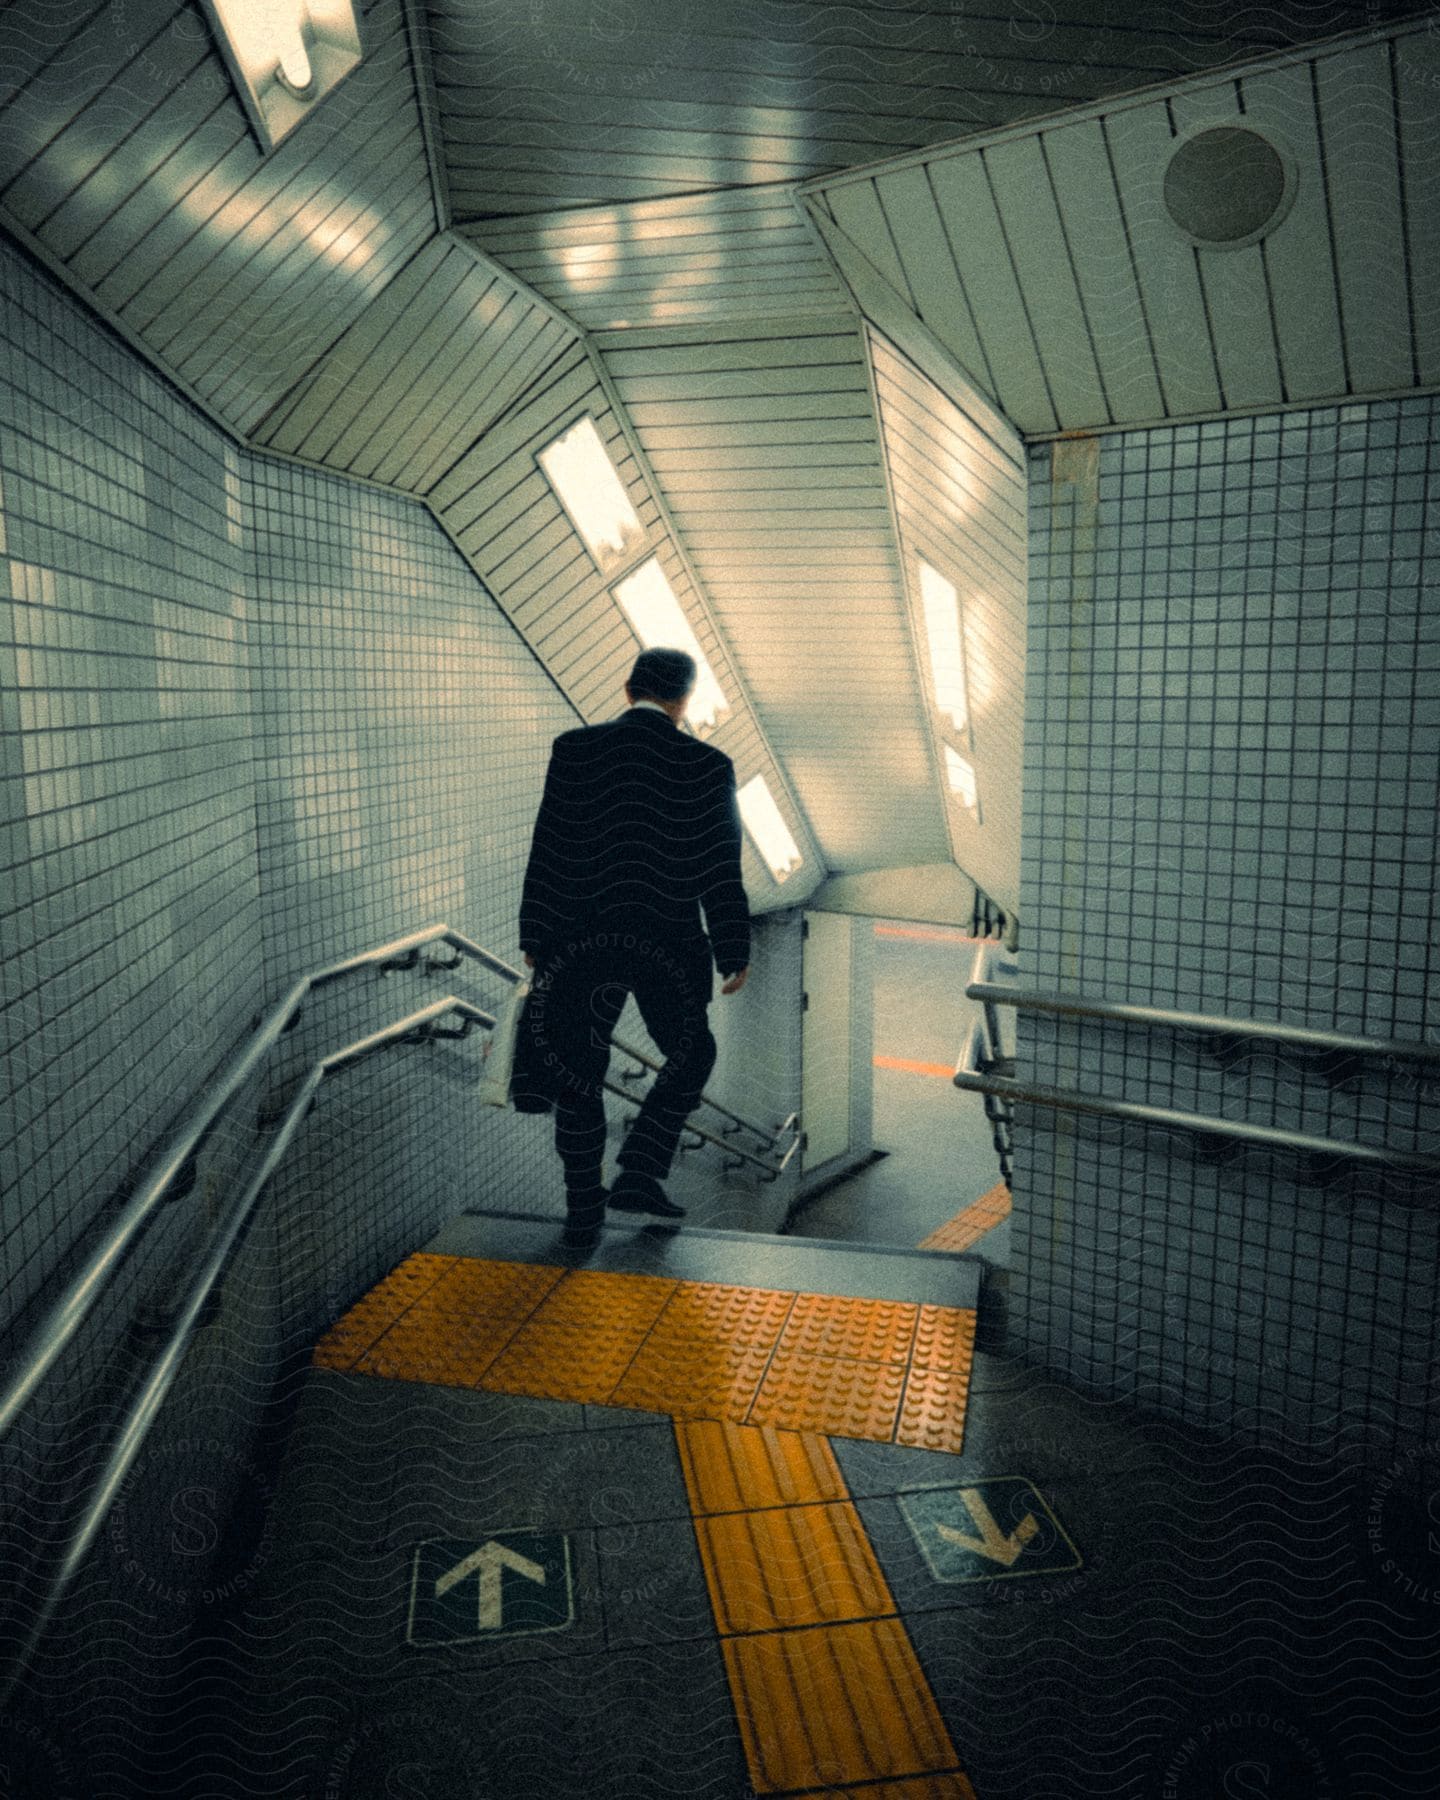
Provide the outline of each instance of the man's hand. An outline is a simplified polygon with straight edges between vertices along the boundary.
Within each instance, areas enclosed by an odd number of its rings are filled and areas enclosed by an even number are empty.
[[[721,994],[730,995],[739,991],[745,984],[749,973],[748,966],[733,974],[724,981],[721,987]]]

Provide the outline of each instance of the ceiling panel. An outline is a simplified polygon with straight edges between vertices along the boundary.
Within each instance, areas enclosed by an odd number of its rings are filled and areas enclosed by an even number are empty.
[[[1440,230],[1440,178],[1440,75],[1434,31],[1423,21],[1156,95],[1123,101],[1088,118],[1074,116],[810,185],[805,199],[842,272],[871,318],[898,305],[923,324],[975,386],[1025,434],[1038,434],[1400,391],[1432,379],[1440,359],[1434,291]],[[1240,125],[1269,135],[1294,172],[1294,204],[1257,242],[1200,248],[1177,228],[1164,204],[1163,175],[1178,139],[1211,126]]]
[[[690,195],[678,200],[601,207],[463,226],[464,234],[589,330],[664,323],[834,313],[845,299],[832,267],[814,241],[788,189],[762,187]]]
[[[803,867],[784,884],[777,884],[746,842],[744,873],[753,911],[792,904],[815,886],[825,873],[806,816],[810,793],[797,781],[801,807],[795,806],[785,775],[795,780],[796,770],[778,765],[765,721],[752,715],[736,673],[739,660],[725,623],[715,621],[659,506],[587,350],[574,345],[561,353],[518,403],[455,462],[428,496],[436,515],[563,690],[590,722],[612,717],[624,706],[623,685],[640,645],[610,591],[616,576],[602,577],[538,464],[535,455],[586,412],[593,417],[644,526],[648,551],[655,552],[732,707],[713,735],[716,745],[734,758],[739,782],[763,773],[802,852]]]
[[[0,51],[22,55],[30,76],[0,111],[0,212],[20,225],[167,367],[245,434],[279,401],[435,230],[430,181],[399,0],[379,0],[364,13],[365,60],[275,152],[261,155],[198,8],[171,0],[130,0],[102,8],[43,59],[23,47],[32,7],[0,10]]]
[[[950,853],[927,722],[918,694],[905,595],[899,572],[862,339],[851,321],[794,327],[782,337],[757,328],[697,339],[675,331],[614,333],[596,342],[748,686],[767,735],[797,785],[829,869],[840,871],[942,860]]]
[[[341,470],[424,493],[557,356],[576,334],[502,275],[480,266],[469,247],[441,237],[433,238],[255,433],[257,442]]]
[[[911,604],[912,634],[924,644],[917,559],[922,557],[956,586],[970,711],[965,733],[947,732],[975,767],[981,817],[950,799],[948,818],[955,862],[986,892],[1010,913],[1019,911],[1024,700],[1027,488],[1023,444],[1016,433],[995,429],[988,408],[967,409],[931,382],[878,333],[870,334],[878,410]],[[930,721],[938,744],[942,738],[938,714]]]
[[[426,10],[455,222],[673,197],[702,190],[800,180],[1216,65],[1376,20],[1375,6],[1297,1],[1238,12],[1227,0],[1191,0],[1161,13],[1112,0],[1050,0],[1042,7],[991,10],[904,0],[856,0],[840,8],[821,0],[666,0],[663,6],[564,0],[517,6],[506,0],[433,0]]]
[[[1392,46],[1384,42],[1316,61],[1319,116],[1350,388],[1357,393],[1409,386],[1414,376],[1408,283],[1394,278],[1406,261],[1392,66]],[[1431,134],[1440,131],[1440,95],[1435,95],[1430,106]],[[1440,229],[1432,215],[1429,230]]]

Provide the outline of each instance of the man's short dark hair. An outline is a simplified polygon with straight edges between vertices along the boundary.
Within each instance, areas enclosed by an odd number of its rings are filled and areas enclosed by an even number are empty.
[[[655,647],[642,650],[634,664],[626,685],[632,698],[673,702],[687,697],[694,687],[697,677],[697,663],[689,653],[679,649]]]

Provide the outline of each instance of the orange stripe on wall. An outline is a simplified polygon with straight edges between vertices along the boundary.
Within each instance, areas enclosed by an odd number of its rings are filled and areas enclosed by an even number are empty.
[[[954,1072],[953,1065],[912,1060],[876,1054],[873,1058],[873,1067],[892,1069],[924,1075],[952,1079]]]
[[[874,928],[875,935],[902,938],[909,938],[969,946],[985,941],[999,942],[996,940],[986,940],[952,931],[902,926],[893,926],[876,924]]]

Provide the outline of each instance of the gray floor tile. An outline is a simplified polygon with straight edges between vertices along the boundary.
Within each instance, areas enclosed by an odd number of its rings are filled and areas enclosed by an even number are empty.
[[[392,1543],[427,1534],[465,1535],[504,1524],[585,1528],[630,1521],[689,1516],[688,1501],[672,1434],[643,1426],[603,1431],[582,1430],[548,1437],[508,1436],[467,1448],[452,1441],[438,1447],[432,1459],[403,1468],[397,1484],[387,1541]]]
[[[714,1618],[692,1521],[685,1519],[608,1527],[597,1534],[608,1646],[615,1647],[714,1637]]]
[[[671,1415],[633,1408],[586,1403],[583,1407],[584,1421],[586,1429],[609,1430],[631,1426],[672,1428]]]

